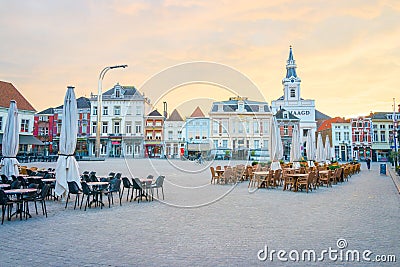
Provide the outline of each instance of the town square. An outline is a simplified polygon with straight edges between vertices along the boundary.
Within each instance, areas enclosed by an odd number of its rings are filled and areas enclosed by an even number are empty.
[[[0,45],[0,197],[1,215],[0,238],[3,242],[0,266],[360,266],[396,266],[399,259],[400,185],[400,97],[395,88],[398,74],[398,30],[393,22],[398,18],[400,7],[394,0],[320,4],[297,1],[278,1],[270,4],[259,1],[104,1],[29,1],[25,3],[3,0],[0,24],[5,39]]]

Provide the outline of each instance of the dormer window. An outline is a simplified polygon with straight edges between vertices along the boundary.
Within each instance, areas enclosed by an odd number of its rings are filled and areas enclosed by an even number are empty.
[[[121,96],[121,89],[120,88],[116,88],[115,91],[115,96],[116,98],[120,98]]]
[[[296,90],[294,89],[290,89],[290,96],[291,98],[295,98],[296,96]]]

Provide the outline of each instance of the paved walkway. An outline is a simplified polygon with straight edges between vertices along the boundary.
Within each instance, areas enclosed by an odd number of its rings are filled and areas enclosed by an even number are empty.
[[[140,177],[149,174],[164,174],[167,178],[165,186],[165,204],[157,201],[140,203],[123,201],[122,206],[115,205],[108,209],[73,210],[73,202],[66,211],[63,202],[48,201],[49,217],[34,215],[32,219],[7,221],[0,228],[0,239],[2,243],[0,254],[0,266],[272,266],[293,265],[292,260],[282,264],[275,256],[274,260],[259,261],[257,253],[267,246],[269,250],[299,251],[314,250],[319,254],[323,249],[337,249],[337,239],[346,239],[347,247],[343,250],[372,250],[372,258],[379,254],[395,254],[400,261],[400,235],[399,231],[400,215],[399,195],[390,177],[379,175],[379,164],[373,163],[370,171],[363,169],[360,174],[352,176],[349,181],[329,188],[321,188],[311,193],[282,191],[282,189],[263,189],[251,194],[248,192],[247,183],[242,183],[235,187],[219,185],[209,185],[209,170],[199,171],[202,167],[192,162],[157,160],[131,160],[126,163],[121,159],[109,159],[104,162],[80,162],[81,170],[97,170],[99,175],[105,175],[111,171],[122,171],[123,176],[129,176],[128,166],[134,176]],[[340,261],[331,261],[326,254],[323,262],[300,261],[295,264],[301,266],[331,264],[337,266],[377,266],[377,263],[348,263]],[[52,163],[31,163],[37,166],[56,166]],[[395,263],[386,263],[382,266],[395,266]],[[227,163],[219,160],[214,165]]]

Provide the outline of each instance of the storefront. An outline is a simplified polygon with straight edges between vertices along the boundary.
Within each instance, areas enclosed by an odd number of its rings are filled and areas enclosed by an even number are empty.
[[[163,145],[161,144],[146,144],[145,147],[145,157],[152,158],[162,158],[163,156]]]

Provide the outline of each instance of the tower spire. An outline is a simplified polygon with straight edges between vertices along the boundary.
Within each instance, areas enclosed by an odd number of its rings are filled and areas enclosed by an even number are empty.
[[[286,66],[287,71],[286,78],[289,79],[292,77],[295,78],[297,78],[297,75],[296,70],[297,66],[294,59],[292,48],[291,44],[290,46],[289,56],[288,58]]]

